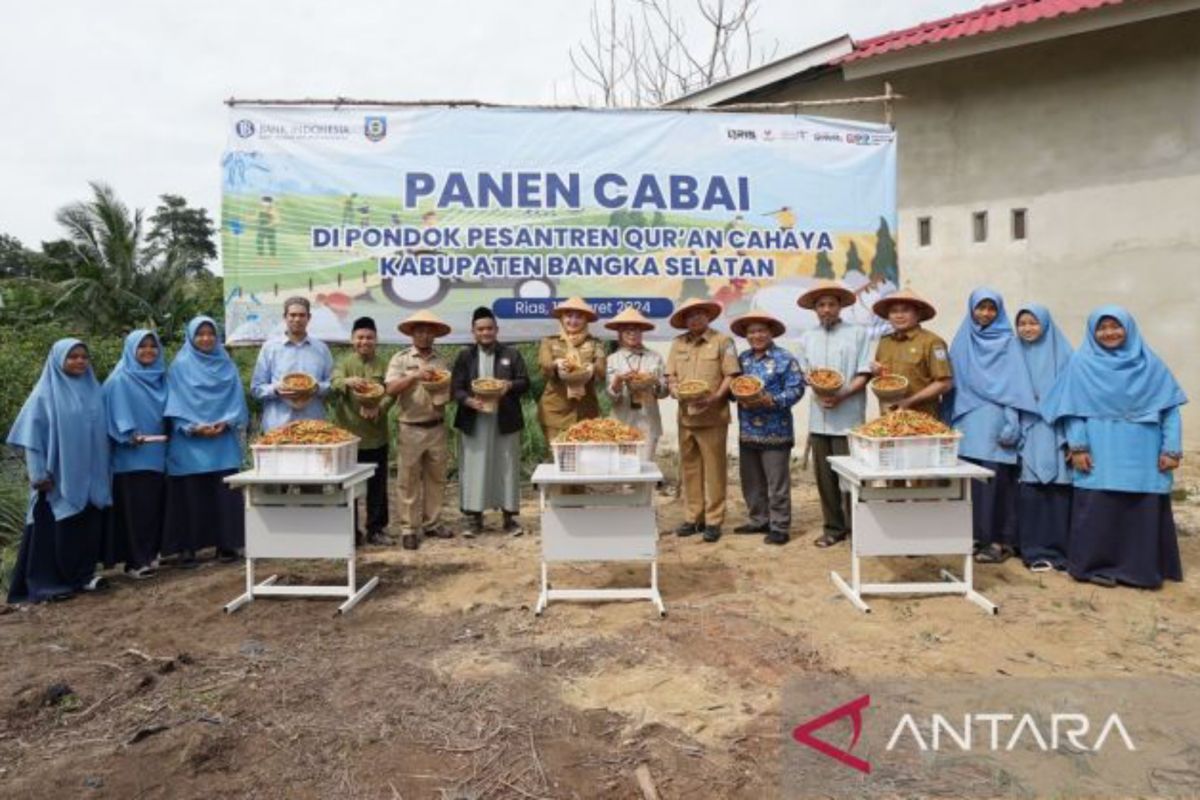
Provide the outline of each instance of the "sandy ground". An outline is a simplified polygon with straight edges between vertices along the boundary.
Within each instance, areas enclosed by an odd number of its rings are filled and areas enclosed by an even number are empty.
[[[831,586],[829,570],[848,570],[848,549],[810,546],[819,529],[819,507],[808,475],[796,475],[793,543],[772,549],[757,536],[727,536],[715,545],[665,535],[661,541],[661,588],[671,614],[661,621],[648,603],[553,604],[542,618],[533,617],[539,545],[531,496],[524,512],[531,533],[515,539],[492,530],[477,540],[426,541],[416,554],[389,547],[364,550],[359,574],[381,576],[381,587],[346,618],[333,617],[334,602],[320,600],[258,601],[230,617],[221,606],[242,591],[240,567],[208,565],[192,573],[166,570],[153,582],[133,584],[119,578],[106,593],[0,615],[5,666],[0,677],[0,795],[7,797],[187,798],[194,797],[383,798],[638,797],[633,770],[645,763],[664,798],[778,796],[784,730],[779,698],[786,680],[813,674],[870,677],[1113,676],[1200,671],[1200,473],[1194,456],[1179,476],[1190,497],[1175,503],[1187,580],[1158,592],[1100,589],[1057,574],[1031,575],[1016,562],[978,569],[976,586],[1003,609],[995,618],[960,598],[876,598],[871,616],[858,613]],[[574,565],[554,568],[554,585],[636,585],[647,573],[642,566]],[[933,575],[936,562],[921,558],[873,562],[866,574],[871,580]],[[339,580],[337,565],[289,562],[277,570],[289,581]],[[659,495],[660,526],[667,531],[680,520],[676,497]],[[743,520],[743,508],[735,503],[727,529]]]

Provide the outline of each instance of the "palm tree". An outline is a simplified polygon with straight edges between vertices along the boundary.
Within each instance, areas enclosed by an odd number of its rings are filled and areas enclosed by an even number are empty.
[[[55,298],[52,309],[55,316],[71,318],[93,332],[109,334],[138,327],[151,327],[170,330],[183,322],[178,316],[186,299],[186,276],[191,254],[174,249],[166,249],[145,242],[142,210],[135,210],[132,215],[107,184],[92,182],[92,200],[70,204],[55,215],[72,249],[71,276],[52,285]]]

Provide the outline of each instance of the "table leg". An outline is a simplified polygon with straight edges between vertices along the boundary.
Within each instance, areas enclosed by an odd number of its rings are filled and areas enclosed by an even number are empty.
[[[652,599],[659,611],[660,618],[665,618],[667,612],[659,591],[658,580],[658,569],[657,558],[651,562],[651,590],[653,595]]]
[[[856,608],[865,613],[870,613],[871,609],[863,600],[860,593],[856,588],[852,588],[836,571],[830,573],[831,580],[835,586]]]
[[[541,588],[538,600],[535,609],[535,616],[541,616],[548,602],[548,571],[546,561],[541,561]]]
[[[340,615],[348,613],[357,603],[377,586],[379,582],[379,576],[373,577],[347,599],[338,609],[336,613]]]
[[[232,613],[253,600],[254,580],[254,576],[253,559],[249,557],[245,558],[246,568],[245,592],[226,605],[225,608],[226,613]]]

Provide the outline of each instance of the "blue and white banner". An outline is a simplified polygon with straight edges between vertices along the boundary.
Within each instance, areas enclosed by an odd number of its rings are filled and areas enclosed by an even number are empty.
[[[314,302],[313,333],[331,341],[345,341],[354,317],[374,316],[384,341],[400,340],[395,324],[419,308],[431,309],[454,327],[450,341],[469,341],[469,315],[482,304],[496,311],[505,340],[535,339],[556,329],[549,312],[555,300],[578,294],[597,304],[604,317],[633,305],[662,323],[652,338],[672,335],[664,320],[683,299],[705,296],[724,305],[723,323],[751,309],[768,310],[796,331],[816,321],[794,301],[816,276],[843,279],[861,298],[849,316],[871,323],[870,302],[897,287],[895,134],[888,126],[797,116],[648,110],[539,110],[527,109],[234,106],[223,168],[222,246],[230,342],[258,341],[281,327],[282,300],[303,294]]]

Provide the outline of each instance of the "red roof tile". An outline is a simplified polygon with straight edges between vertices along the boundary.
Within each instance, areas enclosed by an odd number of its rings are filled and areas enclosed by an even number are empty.
[[[1094,10],[1102,7],[1120,5],[1128,0],[1010,0],[1005,2],[988,5],[972,11],[888,33],[855,43],[853,52],[833,63],[846,64],[905,49],[995,32],[1065,15]]]

